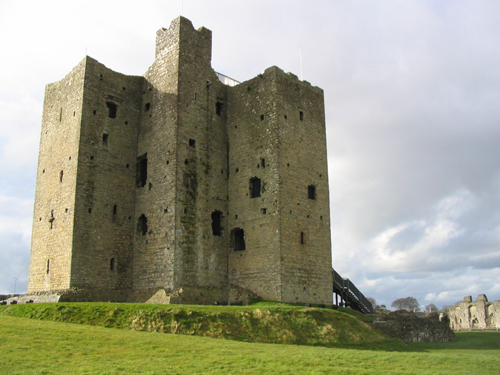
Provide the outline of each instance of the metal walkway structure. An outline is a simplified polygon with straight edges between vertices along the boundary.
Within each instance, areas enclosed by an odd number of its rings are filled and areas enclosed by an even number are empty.
[[[336,304],[339,306],[350,307],[363,313],[368,314],[373,313],[373,306],[367,299],[356,287],[348,278],[343,278],[332,268],[333,276],[333,291],[335,295]],[[340,296],[340,301],[338,300]]]

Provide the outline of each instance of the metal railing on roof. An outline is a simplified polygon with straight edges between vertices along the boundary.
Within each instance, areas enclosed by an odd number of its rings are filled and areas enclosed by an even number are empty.
[[[235,86],[242,82],[240,82],[222,74],[217,72],[215,72],[220,81],[226,85],[231,86]]]

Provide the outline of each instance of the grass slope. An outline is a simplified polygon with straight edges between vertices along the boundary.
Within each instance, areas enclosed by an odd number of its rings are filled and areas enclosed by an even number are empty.
[[[496,332],[458,332],[456,342],[443,344],[409,344],[406,351],[379,351],[294,345],[250,343],[192,336],[133,331],[11,317],[1,314],[0,319],[0,373],[17,375],[36,374],[256,374],[354,374],[358,375],[397,374],[451,374],[455,375],[472,374],[497,374],[500,367],[500,334]]]
[[[158,332],[201,336],[251,342],[311,345],[334,347],[361,346],[366,348],[400,350],[405,346],[398,340],[389,338],[367,324],[364,315],[326,309],[297,307],[283,304],[279,305],[259,304],[251,306],[214,306],[168,305],[95,303],[59,303],[57,304],[33,304],[11,305],[0,308],[0,316],[9,316],[62,322],[83,324],[140,331]]]

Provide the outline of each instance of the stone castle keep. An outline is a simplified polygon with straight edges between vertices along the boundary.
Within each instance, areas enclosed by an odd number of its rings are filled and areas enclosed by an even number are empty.
[[[211,67],[211,31],[202,27],[196,31],[189,20],[179,16],[167,29],[157,31],[155,61],[143,76],[128,76],[113,71],[88,56],[63,79],[46,87],[38,166],[28,294],[52,294],[62,301],[121,301],[175,303],[206,303],[240,301],[256,296],[272,301],[332,304],[332,276],[328,176],[323,91],[274,66],[253,79],[240,83],[226,79],[231,85],[225,85]]]

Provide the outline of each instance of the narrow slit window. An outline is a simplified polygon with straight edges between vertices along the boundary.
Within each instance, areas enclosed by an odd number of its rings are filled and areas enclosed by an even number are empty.
[[[150,109],[151,108],[151,104],[148,102],[144,104],[146,105],[145,106],[144,108],[145,112],[148,112]]]
[[[50,259],[48,259],[46,265],[46,274],[49,274],[50,272]]]
[[[113,215],[116,215],[117,213],[117,207],[116,203],[113,207]]]
[[[148,164],[147,153],[145,153],[145,154],[137,158],[136,171],[136,183],[138,188],[144,187],[146,185],[147,179],[147,168]]]
[[[303,121],[304,119],[304,112],[302,111],[300,111],[299,114],[300,121]]]
[[[266,166],[265,159],[262,158],[261,160],[261,164],[262,168],[265,168]]]
[[[308,199],[315,200],[316,200],[316,187],[313,185],[309,185],[308,188]]]
[[[60,172],[59,178],[61,183],[63,182],[63,177],[64,173],[62,169]]]
[[[250,197],[253,198],[260,197],[261,195],[261,181],[259,178],[255,177],[254,177],[250,179]]]
[[[110,271],[114,271],[115,269],[115,258],[111,258],[110,261]]]
[[[234,251],[244,251],[246,248],[244,236],[244,230],[240,228],[236,228],[232,230],[231,234],[232,246],[233,244]]]
[[[55,221],[54,214],[54,210],[51,210],[51,216],[49,220],[50,225],[50,229],[53,229],[53,222]]]
[[[104,147],[108,147],[109,134],[105,133],[103,133],[103,135],[102,139],[103,145]]]
[[[302,244],[302,246],[305,242],[305,237],[304,232],[301,232],[300,235],[300,244]]]
[[[109,112],[108,113],[108,117],[111,118],[116,118],[117,113],[117,109],[118,107],[115,103],[111,102],[106,102],[106,104],[108,108]]]
[[[221,219],[222,213],[219,211],[215,211],[211,213],[212,223],[212,231],[214,236],[221,236],[222,230],[221,223]]]

